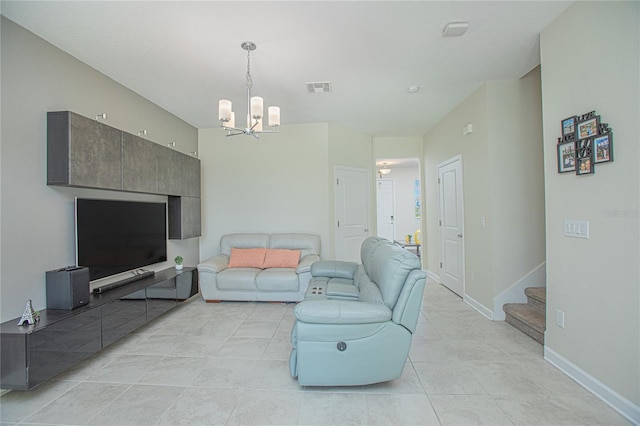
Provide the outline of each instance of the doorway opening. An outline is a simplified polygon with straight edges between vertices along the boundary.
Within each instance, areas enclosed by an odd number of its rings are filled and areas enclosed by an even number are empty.
[[[420,162],[419,158],[378,158],[376,162],[376,202],[377,222],[376,235],[394,242],[421,257],[424,245],[422,239],[422,219],[423,211],[422,202],[423,198],[422,189]]]

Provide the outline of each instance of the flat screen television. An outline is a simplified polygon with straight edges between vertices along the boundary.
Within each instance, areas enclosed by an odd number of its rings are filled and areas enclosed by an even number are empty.
[[[89,267],[90,280],[95,280],[167,260],[166,203],[88,199],[76,198],[75,207],[76,239],[76,265]]]

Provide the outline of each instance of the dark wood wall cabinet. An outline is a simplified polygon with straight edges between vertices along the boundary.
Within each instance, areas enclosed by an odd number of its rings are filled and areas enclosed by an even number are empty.
[[[166,312],[197,293],[197,270],[192,267],[185,267],[181,272],[172,268],[157,272],[152,276],[100,294],[92,294],[87,305],[71,310],[40,310],[40,321],[33,325],[18,326],[19,317],[0,324],[0,389],[29,390],[80,362]]]
[[[47,119],[47,185],[79,187],[165,195],[169,196],[169,219],[170,239],[183,239],[201,236],[200,184],[201,168],[200,160],[137,136],[122,131],[95,120],[68,111],[48,112]],[[189,200],[179,200],[187,196]]]

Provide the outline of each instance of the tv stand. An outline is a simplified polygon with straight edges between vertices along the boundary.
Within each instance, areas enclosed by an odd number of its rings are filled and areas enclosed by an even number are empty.
[[[124,279],[98,287],[93,289],[93,293],[103,293],[110,290],[121,287],[130,283],[149,277],[154,275],[155,271],[141,270],[132,271],[133,275]]]
[[[33,325],[17,326],[19,317],[0,324],[0,389],[30,390],[106,347],[175,307],[198,292],[197,271],[195,267],[186,267],[180,271],[170,268],[138,279],[105,292],[91,294],[88,304],[72,310],[59,310],[47,309],[40,311],[40,321]]]

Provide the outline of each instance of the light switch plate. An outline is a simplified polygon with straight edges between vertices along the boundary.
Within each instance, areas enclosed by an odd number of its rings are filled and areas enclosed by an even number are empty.
[[[580,238],[587,239],[589,238],[589,221],[583,220],[564,220],[564,235],[568,237]]]

